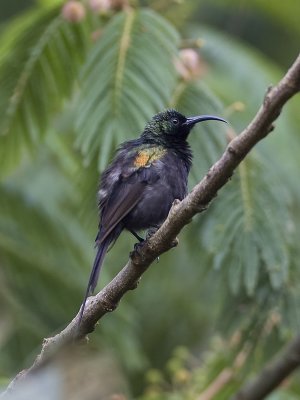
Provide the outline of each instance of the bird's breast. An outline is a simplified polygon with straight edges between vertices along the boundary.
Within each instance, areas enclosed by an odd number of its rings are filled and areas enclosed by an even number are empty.
[[[177,199],[182,200],[185,196],[187,192],[187,182],[188,172],[182,161],[172,157],[162,157],[152,162],[153,173],[157,174],[159,178],[150,184],[146,185],[142,196],[139,202],[127,216],[124,221],[126,229],[139,230],[147,229],[153,226],[160,225],[166,218],[174,200]]]

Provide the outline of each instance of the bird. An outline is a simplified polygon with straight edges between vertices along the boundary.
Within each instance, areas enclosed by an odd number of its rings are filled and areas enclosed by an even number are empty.
[[[104,171],[101,176],[98,194],[98,203],[100,218],[96,240],[97,251],[81,308],[79,318],[79,326],[83,316],[87,299],[95,291],[103,261],[108,250],[115,242],[125,228],[141,243],[144,239],[137,232],[149,229],[157,229],[166,218],[175,199],[182,200],[187,194],[188,186],[188,176],[192,163],[192,151],[187,139],[193,127],[200,122],[210,120],[228,122],[222,118],[211,115],[203,115],[191,117],[187,117],[173,109],[168,109],[153,116],[151,120],[147,123],[139,138],[127,141],[121,144],[109,166]]]

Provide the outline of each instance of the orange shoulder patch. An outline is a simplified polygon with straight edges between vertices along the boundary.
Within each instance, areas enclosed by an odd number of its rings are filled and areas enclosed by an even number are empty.
[[[165,149],[161,147],[154,147],[152,148],[147,148],[140,151],[138,153],[134,161],[134,165],[136,168],[150,166],[152,162],[159,159],[166,153],[166,149]]]
[[[149,160],[150,156],[148,151],[139,151],[134,161],[134,166],[137,167],[142,167],[146,165]]]

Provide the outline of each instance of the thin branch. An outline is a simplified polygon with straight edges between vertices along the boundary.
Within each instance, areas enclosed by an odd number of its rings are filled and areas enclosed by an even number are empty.
[[[241,369],[247,359],[251,347],[247,344],[236,356],[231,367],[228,367],[222,370],[218,375],[202,393],[198,396],[196,400],[213,400],[218,393],[230,382],[234,379],[238,370]]]
[[[300,364],[300,334],[290,343],[279,357],[274,361],[270,361],[254,381],[247,384],[239,390],[237,394],[231,400],[259,400],[264,398],[281,384]]]
[[[139,252],[132,252],[129,261],[113,280],[95,296],[90,297],[79,330],[77,325],[78,315],[73,319],[65,329],[55,336],[44,340],[42,350],[30,368],[20,373],[10,384],[8,390],[12,389],[17,381],[25,377],[45,363],[54,352],[59,348],[67,343],[83,339],[88,333],[93,332],[96,322],[107,313],[114,310],[125,293],[130,290],[135,288],[141,276],[155,259],[163,253],[176,245],[177,241],[176,237],[184,226],[188,224],[195,215],[206,209],[219,190],[223,187],[232,175],[235,169],[244,158],[257,143],[273,130],[273,123],[279,115],[285,103],[300,90],[300,55],[278,85],[268,90],[263,103],[255,117],[246,129],[230,142],[221,158],[212,166],[201,182],[197,184],[185,199],[181,201],[175,201],[166,220],[159,230],[148,240],[144,244]]]

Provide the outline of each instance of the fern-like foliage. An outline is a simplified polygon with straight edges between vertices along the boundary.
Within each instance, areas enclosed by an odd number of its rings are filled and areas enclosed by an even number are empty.
[[[97,156],[99,160],[99,168],[103,169],[107,162],[107,157],[112,146],[127,139],[132,135],[136,136],[150,117],[167,105],[175,82],[175,69],[173,65],[173,58],[177,51],[178,35],[172,26],[160,16],[150,10],[142,9],[138,11],[132,10],[115,15],[105,28],[100,38],[96,43],[87,60],[81,80],[82,90],[80,97],[76,121],[77,143],[88,161]]]
[[[264,276],[268,274],[272,289],[280,289],[287,282],[289,261],[288,252],[288,223],[289,219],[288,204],[284,196],[279,197],[276,187],[276,179],[268,174],[262,172],[266,166],[256,158],[255,162],[252,157],[240,165],[238,174],[233,180],[232,184],[222,192],[222,199],[215,203],[213,209],[214,219],[206,219],[202,232],[203,238],[210,251],[215,254],[214,265],[217,269],[224,268],[228,269],[229,285],[234,293],[239,293],[242,283],[246,287],[248,294],[252,296],[259,280]]]
[[[14,172],[0,183],[0,212],[1,296],[4,318],[10,330],[0,344],[3,355],[0,366],[6,375],[19,368],[20,358],[24,359],[51,327],[64,323],[78,310],[94,254],[93,241],[98,223],[96,201],[98,171],[105,167],[114,148],[123,141],[137,136],[152,115],[171,105],[188,116],[202,114],[222,115],[230,121],[231,126],[212,121],[201,124],[194,129],[189,138],[194,155],[190,186],[194,185],[221,155],[231,137],[242,129],[254,115],[268,85],[278,80],[278,70],[253,51],[210,29],[188,26],[186,32],[192,30],[191,37],[205,39],[205,46],[200,49],[204,80],[182,80],[177,76],[173,63],[181,39],[174,26],[183,26],[186,14],[177,10],[198,8],[198,3],[152,1],[140,2],[154,7],[154,11],[136,5],[123,11],[113,9],[103,17],[93,14],[85,1],[86,19],[78,24],[67,23],[59,15],[62,1],[41,0],[36,8],[7,26],[0,41],[0,107],[2,118],[0,122],[0,173]],[[278,121],[276,133],[261,143],[241,165],[206,213],[201,214],[183,233],[180,248],[163,256],[163,268],[153,265],[150,278],[142,282],[142,296],[129,296],[116,314],[94,336],[94,349],[110,343],[128,369],[143,368],[148,360],[159,366],[175,344],[187,343],[194,348],[205,347],[205,338],[216,325],[224,337],[230,329],[241,333],[241,344],[248,340],[264,354],[269,336],[259,343],[267,318],[274,313],[280,314],[283,322],[280,332],[283,337],[299,327],[299,247],[297,241],[299,234],[299,189],[295,182],[299,168],[297,139],[285,110]],[[124,264],[133,241],[125,232],[106,259],[100,286]],[[237,101],[244,103],[243,112],[235,112],[231,104]],[[224,366],[231,365],[232,351]],[[35,150],[34,159],[27,150]],[[169,21],[158,14],[165,13]]]
[[[199,235],[205,246],[213,255],[213,265],[218,270],[223,269],[231,290],[237,295],[243,285],[246,289],[248,294],[253,295],[259,281],[262,276],[268,275],[272,288],[277,289],[286,283],[288,275],[288,238],[287,233],[289,217],[287,197],[281,191],[281,195],[277,192],[278,182],[272,171],[268,171],[268,164],[261,154],[255,153],[250,155],[239,167],[236,174],[206,214],[199,222]],[[192,147],[194,151],[194,173],[199,181],[201,176],[221,154],[226,145],[226,134],[221,125],[208,123],[197,128],[208,133],[192,132]],[[205,112],[220,109],[220,105],[203,85],[194,82],[185,86],[178,100],[178,108],[194,113]]]
[[[69,97],[74,87],[79,69],[88,43],[87,38],[87,24],[71,24],[63,20],[57,7],[47,7],[26,15],[19,20],[6,32],[0,51],[0,79],[4,84],[0,99],[1,112],[2,116],[0,126],[0,157],[2,161],[1,173],[16,166],[22,155],[24,148],[31,151],[40,139],[44,136],[52,118],[61,107],[65,99]]]
[[[36,198],[34,202],[26,192],[26,185],[15,188],[10,184],[0,184],[0,241],[1,267],[0,300],[3,324],[7,327],[0,344],[2,355],[0,365],[0,369],[13,372],[16,367],[14,358],[25,357],[29,348],[38,344],[40,340],[40,334],[47,334],[51,326],[51,321],[65,320],[64,314],[73,313],[79,306],[79,300],[80,292],[84,290],[81,285],[84,279],[82,265],[87,265],[89,261],[85,249],[90,243],[70,214],[61,215],[53,213],[40,205]],[[55,287],[55,292],[50,305],[46,294],[53,292]],[[12,356],[17,348],[19,355]],[[65,296],[67,291],[70,296]],[[20,329],[15,329],[16,324]]]

